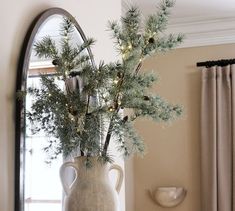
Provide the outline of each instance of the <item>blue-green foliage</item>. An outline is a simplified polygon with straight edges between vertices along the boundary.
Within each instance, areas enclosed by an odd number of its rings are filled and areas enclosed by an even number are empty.
[[[89,156],[99,156],[105,161],[110,161],[109,152],[109,147],[110,141],[115,141],[119,150],[126,156],[136,153],[140,153],[144,152],[144,144],[137,134],[133,126],[133,122],[140,117],[146,117],[158,122],[167,122],[181,115],[182,111],[181,107],[170,103],[150,91],[158,78],[152,73],[144,73],[140,71],[143,60],[148,56],[171,49],[180,43],[184,37],[181,34],[177,35],[163,35],[162,33],[166,28],[169,15],[169,10],[173,5],[173,1],[169,0],[165,0],[160,4],[158,12],[147,17],[145,23],[142,22],[139,9],[132,6],[122,18],[120,23],[116,22],[110,22],[109,27],[112,33],[116,48],[120,53],[122,60],[107,64],[101,62],[96,68],[91,64],[90,57],[83,53],[88,48],[94,43],[94,39],[89,39],[79,46],[70,45],[71,39],[70,35],[73,31],[74,27],[71,20],[65,19],[61,31],[62,39],[60,49],[57,48],[54,41],[49,37],[45,37],[34,46],[36,52],[39,57],[52,58],[56,71],[56,77],[64,82],[65,86],[65,90],[61,90],[57,85],[54,78],[46,75],[41,75],[41,83],[43,85],[39,88],[29,88],[28,92],[34,96],[35,100],[32,106],[32,111],[28,113],[28,117],[33,123],[38,122],[39,126],[34,128],[36,132],[43,130],[52,138],[45,150],[51,154],[54,159],[60,152],[66,156],[79,149],[82,155]],[[120,111],[128,108],[128,115],[124,116],[120,116]]]

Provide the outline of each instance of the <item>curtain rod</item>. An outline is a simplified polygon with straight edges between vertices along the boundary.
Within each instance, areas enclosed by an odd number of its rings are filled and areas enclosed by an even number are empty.
[[[232,64],[235,64],[235,59],[230,59],[226,60],[221,60],[213,61],[199,62],[197,63],[197,67],[201,67],[203,66],[207,67],[218,66],[224,66]]]

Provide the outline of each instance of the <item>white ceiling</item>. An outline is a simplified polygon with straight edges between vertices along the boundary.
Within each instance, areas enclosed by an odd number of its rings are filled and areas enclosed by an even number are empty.
[[[172,19],[177,18],[175,19],[182,18],[188,18],[188,17],[192,18],[199,17],[212,17],[217,16],[226,17],[235,16],[235,0],[176,0],[174,8],[172,10]],[[148,14],[154,12],[159,2],[159,0],[123,0],[123,3],[124,7],[128,4],[133,3],[140,7],[140,8],[143,13],[144,14]]]
[[[170,32],[174,32],[176,33],[181,32],[186,35],[186,39],[184,43],[181,47],[188,47],[221,44],[231,43],[235,43],[235,0],[175,0],[175,5],[171,11],[171,15],[169,27],[168,27]],[[123,13],[129,5],[137,5],[141,11],[144,16],[151,13],[155,12],[158,4],[160,0],[122,0],[123,8]]]

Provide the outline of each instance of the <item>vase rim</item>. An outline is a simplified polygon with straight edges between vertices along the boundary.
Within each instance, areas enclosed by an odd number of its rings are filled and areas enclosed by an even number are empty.
[[[107,167],[111,165],[107,162],[102,162],[102,159],[101,161],[100,156],[89,156],[89,161],[91,162],[91,167],[94,166],[100,166]],[[80,163],[81,164],[85,164],[86,160],[88,157],[86,156],[77,156],[73,158],[74,162]]]
[[[98,160],[102,157],[98,156],[77,156],[73,158],[74,160],[83,162],[88,158],[93,162],[98,162],[102,163],[101,160]]]
[[[88,158],[93,159],[97,159],[101,156],[75,156],[74,159],[84,159]]]

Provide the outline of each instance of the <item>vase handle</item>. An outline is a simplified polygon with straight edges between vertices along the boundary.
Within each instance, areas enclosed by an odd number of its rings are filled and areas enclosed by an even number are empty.
[[[123,174],[124,176],[122,168],[118,165],[116,164],[114,164],[110,166],[109,171],[113,170],[114,169],[118,171],[119,172],[115,188],[116,188],[116,190],[119,194],[123,181]]]
[[[76,163],[70,162],[65,162],[65,164],[64,162],[60,168],[60,178],[62,186],[66,195],[68,195],[73,185],[77,178],[78,172],[77,174],[78,170],[78,167],[74,164]],[[75,170],[76,176],[72,183],[71,184],[71,185],[66,184],[65,179],[64,181],[64,177],[65,169],[68,167],[73,167]]]

